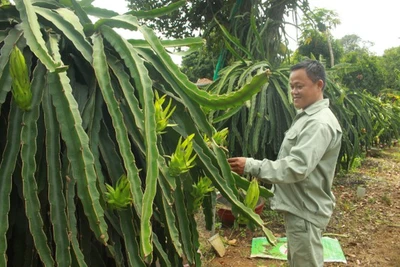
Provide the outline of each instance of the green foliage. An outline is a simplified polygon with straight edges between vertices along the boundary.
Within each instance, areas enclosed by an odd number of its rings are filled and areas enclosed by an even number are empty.
[[[227,139],[229,131],[228,127],[214,133],[212,138],[217,145],[221,147],[226,147],[227,145]],[[211,148],[211,141],[206,135],[205,137],[205,141]]]
[[[146,19],[146,23],[151,27],[169,37],[179,38],[193,36],[197,32],[204,30],[208,23],[213,20],[215,15],[218,19],[226,21],[229,16],[229,12],[234,4],[233,2],[229,3],[220,0],[218,1],[192,1],[180,7],[174,12],[156,18]],[[159,0],[143,1],[145,0],[133,1],[127,1],[129,9],[135,12],[140,11],[146,11],[164,7],[171,3],[177,3],[183,1],[176,0],[172,1],[166,0]]]
[[[382,102],[381,99],[370,94],[365,91],[361,91],[357,89],[352,90],[342,87],[328,79],[327,86],[324,92],[325,96],[330,99],[331,108],[340,122],[343,132],[342,145],[339,158],[339,166],[347,171],[352,167],[354,160],[359,157],[374,144],[377,136],[381,137],[383,143],[390,143],[393,138],[398,138],[400,129],[400,120],[396,113],[399,109],[398,106]]]
[[[193,212],[197,212],[198,210],[201,206],[206,195],[207,194],[214,191],[215,189],[212,185],[212,181],[207,177],[201,177],[198,182],[192,185],[193,188],[191,194],[192,195],[194,199],[193,206]]]
[[[257,158],[266,158],[275,159],[277,155],[284,136],[284,132],[288,129],[295,114],[294,108],[290,102],[290,94],[288,90],[288,68],[281,68],[273,69],[267,61],[252,62],[248,61],[244,63],[237,62],[221,70],[220,77],[207,88],[208,92],[223,93],[235,91],[243,85],[247,80],[251,80],[256,73],[265,69],[270,70],[269,83],[261,87],[261,91],[246,102],[246,104],[240,107],[221,111],[211,111],[208,116],[217,129],[229,128],[228,144],[228,148],[230,155],[248,155]]]
[[[157,91],[156,90],[155,95],[156,99],[154,104],[155,108],[155,114],[157,126],[156,127],[156,132],[159,134],[163,133],[164,130],[169,126],[175,126],[170,124],[169,123],[169,119],[172,115],[176,107],[171,107],[172,100],[171,98],[167,105],[164,109],[163,105],[165,101],[166,97],[166,95],[164,95],[160,98]]]
[[[210,111],[209,116],[218,129],[229,127],[228,146],[229,154],[251,156],[257,158],[264,158],[275,159],[279,150],[285,132],[290,126],[295,113],[294,109],[291,103],[291,97],[287,88],[289,72],[287,68],[271,69],[271,73],[268,86],[264,87],[257,95],[240,108],[221,111]],[[341,64],[332,69],[328,70],[328,81],[324,93],[325,97],[330,99],[331,108],[337,117],[343,129],[343,137],[342,146],[338,162],[338,171],[342,168],[346,170],[350,169],[355,159],[371,147],[377,135],[381,143],[390,144],[393,138],[397,138],[400,128],[399,117],[395,115],[398,109],[395,97],[383,94],[379,97],[375,96],[363,89],[356,88],[350,89],[337,83]],[[222,70],[220,78],[210,85],[207,89],[212,92],[223,92],[234,91],[236,86],[253,75],[251,73],[259,68],[269,68],[270,66],[267,62],[249,63],[245,65],[239,61]]]
[[[384,87],[384,80],[383,71],[379,62],[379,58],[366,52],[360,51],[354,51],[346,54],[341,60],[342,63],[346,63],[339,66],[335,66],[336,70],[334,74],[337,75],[336,81],[346,87],[350,89],[354,89],[365,90],[374,95],[377,96]]]
[[[381,91],[380,98],[383,102],[388,103],[390,103],[394,106],[392,107],[396,107],[400,106],[400,91],[390,90],[386,89]]]
[[[313,33],[313,31],[325,32],[330,31],[334,28],[341,23],[337,13],[335,11],[322,8],[315,8],[314,10],[308,11],[305,15],[304,21],[299,26],[305,30],[302,34],[302,39],[307,39],[310,33]]]
[[[309,57],[309,58],[313,57],[318,58],[322,57],[322,58],[326,59],[328,69],[331,66],[331,57],[328,45],[328,40],[326,36],[317,31],[314,31],[309,35],[307,40],[300,40],[298,49],[295,54],[295,60],[299,62],[302,57]],[[343,49],[341,45],[339,40],[331,40],[332,49],[333,51],[333,55],[335,59],[340,59],[343,55]]]
[[[152,9],[151,10],[147,10],[131,11],[125,14],[130,14],[138,18],[145,18],[147,19],[154,18],[156,19],[162,16],[171,14],[172,12],[177,10],[186,4],[184,0],[180,0],[170,4],[166,5],[168,3],[164,3],[161,7]],[[132,6],[135,3],[131,3]]]
[[[287,14],[292,12],[295,17],[299,10],[305,12],[308,8],[308,0],[292,0],[278,1],[274,0],[262,1],[258,0],[244,1],[189,1],[177,11],[169,15],[158,18],[149,23],[152,27],[167,36],[172,37],[192,36],[196,35],[201,36],[206,40],[206,51],[201,51],[197,54],[188,56],[183,64],[183,72],[188,75],[191,81],[195,81],[199,78],[210,78],[210,74],[216,79],[220,70],[225,66],[229,65],[236,60],[267,60],[276,68],[288,55],[285,27]],[[171,2],[163,0],[153,0],[149,1],[129,1],[129,6],[133,11],[150,9],[159,7]]]
[[[10,1],[8,0],[1,0],[1,5],[10,5]]]
[[[125,174],[123,174],[118,180],[115,186],[115,188],[108,184],[105,184],[107,189],[107,192],[105,192],[106,199],[110,209],[115,209],[119,210],[124,209],[132,205],[132,203],[133,199],[131,198],[130,185],[128,180]]]
[[[190,134],[182,143],[182,136],[179,140],[174,153],[170,156],[169,171],[170,175],[175,177],[187,172],[196,165],[195,164],[194,161],[197,155],[193,155],[193,147],[192,140],[195,134]]]
[[[356,170],[361,167],[363,159],[364,158],[359,157],[355,157],[351,167],[351,170]]]
[[[285,34],[285,19],[287,14],[293,11],[294,15],[299,10],[305,12],[308,8],[308,1],[274,1],[276,0],[266,1],[253,0],[251,1],[237,1],[231,12],[231,16],[227,23],[217,19],[211,25],[215,31],[217,36],[221,36],[220,53],[217,64],[214,79],[217,77],[220,70],[224,65],[230,65],[237,60],[245,61],[250,60],[254,62],[265,60],[269,62],[273,67],[278,67],[288,55],[286,47],[288,43]]]
[[[284,39],[285,29],[285,15],[295,10],[308,10],[307,1],[291,1],[234,1],[229,3],[202,1],[203,9],[197,10],[197,1],[189,3],[194,6],[190,14],[183,12],[186,23],[191,24],[199,18],[203,20],[198,26],[202,30],[198,32],[207,40],[202,50],[184,57],[182,64],[182,70],[193,82],[200,78],[211,78],[215,80],[214,84],[204,89],[211,93],[222,94],[228,94],[236,91],[253,77],[259,69],[264,69],[260,65],[264,64],[277,71],[268,79],[272,79],[268,86],[259,86],[260,92],[247,101],[245,106],[230,107],[228,110],[214,111],[216,105],[209,107],[210,111],[209,116],[217,129],[229,128],[228,147],[230,155],[250,155],[256,157],[276,158],[284,133],[290,125],[294,110],[288,99],[287,82],[287,70],[283,70],[286,74],[282,73],[279,66],[288,53]],[[144,2],[136,1],[132,2],[137,10]],[[148,1],[152,5],[160,1]],[[176,20],[175,14],[168,19]],[[189,17],[196,12],[196,18]],[[216,14],[210,20],[209,14]],[[170,27],[167,34],[174,29]],[[207,14],[202,15],[207,9]],[[228,66],[225,70],[221,68]],[[167,24],[163,24],[160,29]]]
[[[400,47],[396,47],[385,50],[380,63],[383,70],[383,73],[385,81],[385,87],[390,89],[399,91],[400,89]]]
[[[196,82],[199,78],[207,78],[211,80],[213,79],[215,65],[216,63],[216,57],[212,51],[207,51],[206,47],[203,46],[202,48],[182,58],[182,65],[181,70],[192,82]]]
[[[316,49],[312,52],[316,58],[320,58],[322,54],[325,58],[329,58],[329,62],[328,66],[333,67],[335,64],[335,58],[337,58],[335,54],[334,48],[334,44],[332,40],[331,31],[333,29],[340,23],[337,13],[331,10],[321,8],[317,8],[314,10],[305,12],[304,21],[300,24],[300,28],[302,32],[300,39],[301,46],[308,46],[312,41],[315,44],[305,50],[311,50],[312,48]],[[318,42],[321,42],[321,34],[324,39],[323,43],[325,43],[328,50],[327,54],[323,55],[321,47],[318,47]],[[311,51],[302,51],[301,54],[311,58]]]

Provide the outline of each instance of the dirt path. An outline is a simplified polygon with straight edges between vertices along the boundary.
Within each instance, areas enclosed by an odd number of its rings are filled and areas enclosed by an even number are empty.
[[[400,244],[399,240],[400,232],[400,147],[393,147],[381,151],[377,157],[369,157],[362,160],[361,167],[343,176],[336,177],[333,190],[337,199],[337,205],[329,225],[325,233],[338,239],[346,256],[347,264],[339,263],[329,263],[324,266],[363,266],[400,267]],[[226,267],[279,266],[287,266],[286,262],[256,258],[249,258],[252,238],[262,236],[260,231],[253,232],[245,228],[219,228],[219,234],[232,244],[227,246],[224,257],[218,257],[206,241],[210,234],[206,231],[200,231],[202,238],[203,265],[209,267],[222,266]],[[269,228],[278,236],[285,235],[281,216],[273,211],[264,210],[261,216]],[[357,197],[357,187],[365,187],[365,196]]]

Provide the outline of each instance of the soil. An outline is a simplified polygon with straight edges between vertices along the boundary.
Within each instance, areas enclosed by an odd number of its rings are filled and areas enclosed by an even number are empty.
[[[335,178],[333,189],[337,202],[333,215],[324,235],[338,239],[347,260],[347,265],[343,263],[326,263],[325,266],[381,266],[400,267],[400,244],[399,240],[400,232],[400,147],[395,147],[375,150],[374,157],[366,157],[358,161],[360,166],[345,174],[338,174]],[[204,229],[200,219],[199,226],[202,260],[203,266],[210,267],[237,267],[288,266],[286,261],[271,260],[262,258],[250,258],[251,242],[253,237],[263,237],[261,230],[252,231],[245,227],[226,227],[220,226],[216,231],[224,240],[226,251],[224,257],[219,257],[208,241],[212,234]],[[277,237],[284,236],[285,232],[281,215],[266,207],[260,215],[266,225]],[[365,188],[365,196],[357,196],[357,187]]]

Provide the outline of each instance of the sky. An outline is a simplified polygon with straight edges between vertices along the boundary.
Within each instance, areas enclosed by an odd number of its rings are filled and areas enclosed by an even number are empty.
[[[375,44],[369,50],[379,56],[383,54],[385,49],[400,46],[400,21],[398,20],[400,7],[400,1],[394,0],[381,0],[377,1],[367,0],[309,0],[311,8],[323,8],[335,11],[338,15],[341,22],[332,32],[333,38],[339,39],[346,35],[352,34],[356,34],[364,41],[369,41]],[[127,11],[127,0],[94,0],[93,5],[104,8],[110,9],[122,14]],[[130,36],[131,33],[124,31],[119,32],[126,38],[137,38],[137,35]],[[293,41],[290,48],[295,50],[297,42]],[[296,36],[295,31],[288,30],[288,32],[293,32],[293,39]],[[179,62],[179,57],[174,59]],[[110,2],[113,5],[110,7]]]
[[[377,55],[381,56],[385,49],[400,46],[400,23],[399,19],[400,1],[394,0],[335,0],[309,0],[310,5],[313,9],[315,7],[328,9],[337,12],[339,18],[341,23],[336,29],[332,31],[334,38],[339,39],[346,35],[355,34],[365,41],[370,41],[375,44],[369,50]]]

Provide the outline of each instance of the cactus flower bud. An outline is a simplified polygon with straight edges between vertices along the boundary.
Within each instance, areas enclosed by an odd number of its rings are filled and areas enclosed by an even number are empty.
[[[171,176],[178,176],[183,173],[187,172],[191,168],[195,166],[193,162],[197,156],[195,155],[192,157],[193,148],[192,141],[194,134],[192,134],[188,136],[186,140],[182,142],[182,137],[180,138],[177,146],[175,152],[171,155],[171,159],[169,165],[169,172]]]
[[[19,108],[25,111],[29,110],[31,105],[32,99],[32,94],[30,86],[30,82],[29,75],[24,56],[23,55],[19,48],[15,45],[10,55],[10,59],[9,64],[10,72],[12,79],[12,93],[13,97]]]
[[[111,185],[106,184],[107,192],[105,193],[107,201],[108,204],[111,209],[114,209],[121,210],[128,207],[132,205],[132,201],[130,189],[130,184],[125,174],[123,174],[118,180],[114,189]]]

